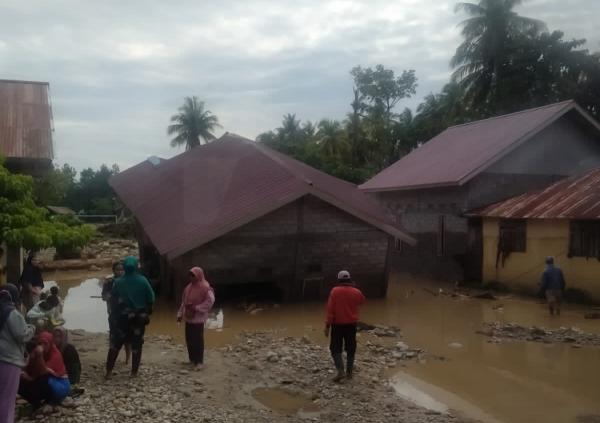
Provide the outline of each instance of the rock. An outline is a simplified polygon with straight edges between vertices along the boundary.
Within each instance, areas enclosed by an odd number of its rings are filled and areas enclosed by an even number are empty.
[[[462,344],[458,342],[452,342],[447,345],[451,348],[458,349],[463,348],[463,344]]]
[[[273,352],[274,351],[269,351],[267,354],[266,360],[269,362],[274,363],[278,362],[280,359],[277,353]]]
[[[409,350],[409,346],[404,342],[400,341],[401,342],[396,343],[396,348],[399,350],[404,352],[405,351]]]

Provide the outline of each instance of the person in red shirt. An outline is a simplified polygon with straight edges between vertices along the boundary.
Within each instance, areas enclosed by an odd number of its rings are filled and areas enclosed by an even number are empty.
[[[330,350],[337,372],[334,382],[339,382],[345,377],[351,379],[353,375],[353,368],[356,349],[356,340],[357,324],[359,316],[358,311],[359,306],[365,302],[365,298],[361,291],[355,286],[348,271],[343,270],[338,273],[337,278],[338,284],[331,290],[327,305],[327,313],[325,331],[326,338],[331,334],[330,341]],[[344,373],[344,364],[342,354],[344,348],[347,356],[346,369],[346,373]]]

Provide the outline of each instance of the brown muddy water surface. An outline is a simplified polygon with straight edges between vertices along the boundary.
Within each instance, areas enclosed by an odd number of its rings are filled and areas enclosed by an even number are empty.
[[[583,319],[583,308],[572,306],[565,309],[560,317],[549,317],[545,307],[536,301],[514,297],[496,301],[432,296],[423,286],[435,291],[449,286],[404,275],[393,275],[387,299],[369,300],[361,312],[361,320],[373,324],[397,326],[402,329],[403,340],[413,347],[423,348],[429,353],[442,356],[448,359],[411,362],[390,371],[392,383],[398,394],[418,404],[442,412],[453,408],[485,422],[577,422],[582,415],[600,415],[600,348],[588,347],[576,349],[567,344],[546,344],[527,342],[488,343],[487,338],[475,333],[484,321],[499,321],[553,328],[574,326],[586,332],[600,333],[600,321]],[[240,331],[273,330],[284,336],[307,336],[319,343],[327,342],[322,333],[324,310],[323,303],[287,304],[252,314],[229,307],[217,309],[208,323],[207,346],[220,346],[233,342]],[[107,331],[106,306],[100,298],[100,283],[98,279],[65,279],[56,274],[65,302],[64,316],[70,329],[82,329],[93,332]],[[158,303],[147,333],[171,335],[183,342],[183,329],[175,322],[175,309],[172,305]],[[296,400],[276,400],[283,393],[260,392],[254,396],[269,407],[282,403],[297,407]]]
[[[252,396],[258,401],[265,406],[282,414],[289,415],[299,413],[313,413],[318,411],[319,409],[308,396],[306,396],[279,388],[257,388],[252,391]]]

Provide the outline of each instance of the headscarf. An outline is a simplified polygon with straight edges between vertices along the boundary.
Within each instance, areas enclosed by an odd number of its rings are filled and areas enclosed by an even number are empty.
[[[204,272],[202,268],[198,267],[194,267],[189,271],[195,278],[189,285],[187,292],[185,301],[186,305],[191,304],[195,305],[200,304],[204,302],[210,288],[210,284],[205,278]]]
[[[64,350],[68,343],[68,333],[67,329],[62,326],[58,326],[53,329],[53,331],[57,331],[61,332],[62,336],[62,340],[60,344],[58,345],[57,346],[60,352],[64,352]]]
[[[30,253],[28,256],[22,272],[21,276],[19,280],[20,285],[23,286],[23,283],[29,283],[33,287],[38,287],[43,288],[44,284],[41,269],[33,263],[34,254]]]
[[[0,287],[0,330],[2,329],[12,311],[15,310],[15,305],[19,303],[19,295],[18,288],[11,284],[7,284]]]
[[[53,336],[50,332],[44,331],[39,334],[37,338],[39,343],[48,343],[49,347],[47,352],[44,353],[44,359],[46,366],[55,372],[58,377],[63,377],[67,375],[66,369],[64,363],[63,358],[61,353],[56,346],[53,341]]]

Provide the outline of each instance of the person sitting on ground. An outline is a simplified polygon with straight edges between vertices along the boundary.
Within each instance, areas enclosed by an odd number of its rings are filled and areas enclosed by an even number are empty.
[[[67,397],[70,392],[70,385],[65,365],[62,356],[60,352],[54,343],[52,334],[48,332],[42,332],[37,337],[37,344],[30,353],[28,362],[22,374],[19,389],[19,395],[29,402],[35,409],[39,408],[44,402],[54,405],[58,405]]]
[[[28,325],[19,310],[19,290],[14,284],[0,285],[0,423],[14,423],[15,402],[18,389],[21,370],[25,365],[25,345],[34,335],[35,329],[32,325]]]
[[[112,266],[113,276],[106,278],[103,284],[101,293],[102,299],[106,302],[107,308],[109,331],[109,339],[115,335],[117,317],[119,313],[118,310],[118,297],[112,295],[112,292],[115,280],[121,277],[125,274],[122,261],[115,261]],[[125,353],[125,363],[128,364],[131,356],[131,346],[129,342],[124,343]]]
[[[177,322],[185,321],[185,334],[189,360],[197,369],[202,369],[204,361],[204,325],[208,318],[208,314],[215,301],[214,292],[209,283],[205,278],[203,270],[199,267],[195,267],[190,270],[188,277],[189,282],[183,292],[181,305],[177,314]]]
[[[540,289],[541,293],[546,297],[549,309],[550,315],[560,315],[560,309],[564,292],[566,285],[565,279],[562,270],[554,265],[554,258],[550,256],[546,258],[546,268],[543,273],[541,278]]]
[[[81,369],[81,364],[78,352],[72,344],[68,342],[68,330],[62,326],[60,326],[53,329],[53,339],[54,343],[62,355],[68,376],[71,385],[76,385],[80,383]]]
[[[27,313],[26,318],[29,323],[35,325],[38,329],[38,331],[49,330],[57,326],[60,326],[64,324],[64,320],[60,312],[59,305],[59,299],[52,295],[34,305]]]
[[[350,380],[353,376],[353,371],[356,348],[356,341],[357,323],[359,319],[358,308],[365,302],[365,298],[361,291],[355,286],[348,271],[343,270],[338,273],[337,279],[338,285],[331,290],[327,304],[326,326],[324,332],[327,338],[331,331],[330,346],[330,350],[337,372],[333,382],[340,382],[345,376]],[[344,364],[342,354],[344,348],[347,356],[346,373],[344,373]]]
[[[138,260],[134,257],[127,257],[124,261],[125,275],[115,280],[111,295],[118,298],[118,309],[112,312],[117,313],[114,334],[111,338],[106,365],[106,379],[110,378],[118,355],[120,350],[125,343],[130,342],[132,351],[132,362],[131,377],[137,377],[141,361],[145,327],[150,321],[150,316],[155,299],[155,295],[148,280],[138,272]]]
[[[59,287],[57,286],[52,286],[50,289],[50,296],[53,296],[57,298],[59,305],[59,312],[62,316],[62,314],[64,310],[64,300],[60,297],[59,292]]]
[[[34,251],[30,251],[24,265],[22,273],[19,282],[21,291],[21,295],[26,311],[30,310],[34,305],[40,301],[40,296],[44,287],[44,283],[40,266],[40,263]]]

